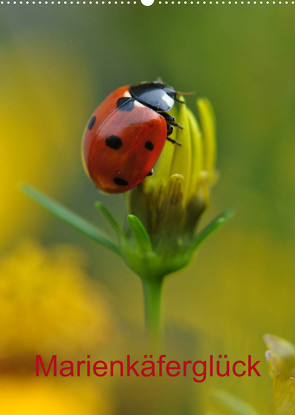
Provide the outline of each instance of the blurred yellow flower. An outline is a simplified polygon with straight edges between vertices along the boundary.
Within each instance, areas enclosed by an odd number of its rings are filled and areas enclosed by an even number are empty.
[[[103,392],[93,385],[86,384],[81,381],[77,384],[66,385],[60,382],[54,382],[50,379],[40,383],[40,379],[24,378],[19,379],[11,378],[0,378],[0,391],[1,413],[7,415],[68,415],[110,415],[114,413],[110,399],[103,390]]]
[[[83,126],[79,124],[79,119],[84,119],[83,110],[87,111],[87,104],[90,100],[85,91],[89,90],[85,85],[86,80],[90,78],[86,76],[81,77],[81,63],[58,43],[47,44],[46,49],[41,39],[26,37],[20,45],[16,42],[2,43],[0,47],[0,54],[5,65],[1,66],[0,89],[0,140],[1,144],[0,161],[1,169],[0,182],[1,192],[0,223],[1,231],[0,246],[4,245],[9,237],[11,242],[14,236],[22,230],[36,225],[40,216],[38,209],[32,211],[32,206],[28,204],[18,190],[19,183],[26,180],[46,187],[50,189],[64,189],[64,183],[78,171],[80,167],[78,149],[75,153],[72,148],[78,148]],[[84,75],[88,69],[83,68]]]
[[[24,242],[10,253],[0,259],[0,304],[2,317],[0,321],[0,331],[1,335],[0,352],[1,367],[7,371],[12,367],[31,372],[35,370],[35,354],[41,354],[45,356],[55,354],[69,358],[76,356],[80,358],[104,345],[109,341],[111,328],[109,307],[103,298],[102,287],[88,279],[84,269],[81,253],[72,247],[68,246],[53,247],[50,251],[43,248],[38,244],[31,242]]]
[[[35,354],[41,354],[45,359],[55,353],[60,359],[83,359],[88,354],[98,352],[109,343],[111,334],[110,309],[100,286],[89,279],[85,271],[82,253],[71,246],[58,246],[48,250],[33,241],[26,241],[9,253],[0,257],[0,306],[1,310],[0,329],[1,336],[0,347],[0,391],[1,413],[8,415],[44,415],[48,414],[77,415],[108,415],[114,413],[106,385],[98,385],[90,379],[80,378],[71,382],[55,378],[35,378]]]

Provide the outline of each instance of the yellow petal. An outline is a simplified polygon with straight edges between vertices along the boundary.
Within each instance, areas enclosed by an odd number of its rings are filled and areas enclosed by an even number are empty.
[[[189,118],[188,112],[187,108],[185,104],[181,104],[180,107],[177,119],[177,123],[181,125],[184,128],[182,129],[175,127],[176,133],[176,139],[182,146],[174,145],[175,146],[172,162],[170,171],[170,175],[179,174],[184,178],[184,203],[188,197],[190,180],[191,170],[191,137]],[[182,96],[179,98],[183,100]]]
[[[189,197],[196,193],[203,168],[203,145],[201,136],[201,132],[195,117],[191,111],[187,109],[189,121],[190,128],[191,142],[191,170],[189,188]]]
[[[204,154],[204,167],[210,175],[214,172],[216,160],[216,133],[215,118],[213,109],[209,100],[207,99],[198,99],[197,102],[201,124],[202,134],[203,134]]]
[[[153,176],[146,178],[144,182],[150,184],[148,185],[154,187],[154,184],[158,184],[158,180],[161,179],[161,183],[167,183],[170,176],[171,165],[173,160],[174,152],[176,146],[167,140],[166,139],[166,143],[159,159],[156,164],[155,169],[155,173]],[[177,119],[177,114],[174,108],[168,113],[173,116]],[[176,139],[176,126],[173,132],[170,137],[173,139]]]

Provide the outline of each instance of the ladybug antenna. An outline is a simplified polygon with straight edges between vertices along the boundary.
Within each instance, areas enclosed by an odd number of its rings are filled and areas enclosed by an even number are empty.
[[[179,95],[190,96],[188,95],[193,95],[196,93],[194,91],[188,92],[183,92],[177,91],[176,94]]]
[[[159,75],[155,81],[153,82],[156,83],[164,84],[164,83],[161,77]]]

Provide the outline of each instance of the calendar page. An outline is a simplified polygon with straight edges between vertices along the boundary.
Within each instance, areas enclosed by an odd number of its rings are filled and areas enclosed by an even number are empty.
[[[0,191],[0,406],[2,415],[152,415],[295,415],[294,246],[295,242],[295,81],[295,1],[261,0],[4,0],[0,2],[0,138]]]

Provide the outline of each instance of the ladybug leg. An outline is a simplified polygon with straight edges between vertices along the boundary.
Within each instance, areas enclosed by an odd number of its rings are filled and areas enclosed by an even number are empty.
[[[176,97],[175,96],[174,100],[179,103],[185,103],[185,101],[183,100],[181,100]]]
[[[167,136],[170,136],[172,133],[174,129],[173,126],[167,123]]]
[[[183,145],[179,142],[169,137],[166,137],[166,139],[170,142],[179,146]]]
[[[182,129],[184,128],[175,122],[175,117],[174,117],[167,113],[163,112],[159,112],[159,114],[163,116],[167,123],[167,125],[175,126]]]
[[[172,133],[174,128],[173,127],[170,123],[167,122],[167,135],[166,139],[172,143],[181,146],[181,143],[180,143],[173,139],[169,137]]]
[[[184,128],[175,122],[175,118],[169,114],[164,112],[159,113],[165,118],[167,125],[167,135],[166,139],[172,143],[181,146],[181,143],[169,137],[169,135],[171,135],[173,131],[173,126],[177,127],[181,129],[183,129]]]
[[[173,126],[177,127],[181,129],[183,129],[183,127],[174,121],[169,121],[168,123],[167,121],[167,126],[169,126],[173,128]],[[168,135],[170,135],[169,133]]]
[[[180,125],[175,122],[172,124],[172,125],[177,127],[181,129],[185,128],[184,127]]]
[[[167,123],[172,124],[175,122],[175,117],[174,117],[171,115],[165,112],[163,112],[159,111],[158,113],[165,119]]]

